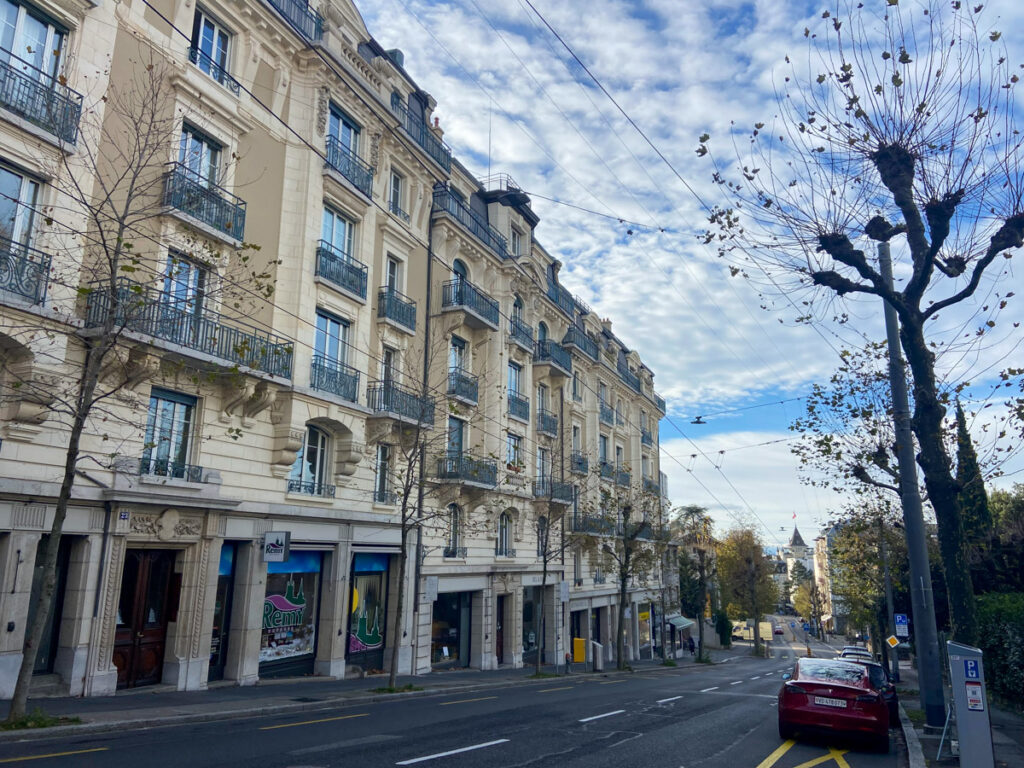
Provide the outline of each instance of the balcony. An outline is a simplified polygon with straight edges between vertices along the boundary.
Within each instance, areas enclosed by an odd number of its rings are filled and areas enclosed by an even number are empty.
[[[631,473],[620,468],[617,468],[615,472],[615,481],[617,486],[628,487],[631,482]]]
[[[227,89],[234,95],[239,96],[241,89],[240,84],[221,66],[205,53],[191,46],[188,51],[188,57],[190,62],[196,65],[198,69],[209,76],[213,80]]]
[[[465,559],[467,556],[467,547],[458,547],[446,546],[443,550],[443,557],[450,559]]]
[[[396,506],[398,503],[398,497],[396,493],[388,489],[384,488],[375,487],[373,493],[373,501],[375,504],[389,506]]]
[[[653,400],[655,404],[662,413],[666,413],[666,403],[664,399],[655,393],[653,395]]]
[[[570,472],[577,474],[588,474],[589,470],[589,459],[582,451],[572,451],[570,458]]]
[[[392,321],[403,329],[414,332],[416,323],[416,305],[414,301],[392,287],[385,286],[378,291],[378,299],[377,318],[387,321]]]
[[[316,252],[316,263],[315,274],[340,289],[361,300],[365,300],[367,293],[367,266],[339,250],[326,241],[320,239]]]
[[[198,483],[204,482],[204,467],[171,460],[148,457],[143,457],[139,462],[139,476],[153,476],[183,480],[187,482]]]
[[[641,382],[639,376],[630,370],[626,364],[621,363],[617,365],[617,371],[622,381],[637,392],[641,393]]]
[[[326,150],[327,166],[336,171],[368,198],[372,198],[372,190],[373,168],[358,157],[350,148],[346,146],[335,136],[328,136]]]
[[[517,556],[515,548],[505,546],[503,547],[496,544],[495,551],[495,556],[498,557],[514,558]]]
[[[369,383],[367,391],[367,405],[376,416],[424,426],[433,426],[435,415],[435,402],[433,398],[424,396],[390,381],[376,381]]]
[[[534,349],[535,345],[533,334],[533,328],[517,318],[513,317],[510,321],[509,336],[512,343],[516,344],[525,350],[532,353]]]
[[[557,283],[549,281],[548,285],[547,294],[548,298],[554,302],[558,308],[571,318],[574,318],[576,305],[574,298],[569,291]]]
[[[551,340],[537,341],[534,353],[533,360],[535,366],[548,366],[547,375],[553,377],[568,377],[572,375],[572,363],[571,354],[562,346]]]
[[[220,187],[207,181],[180,163],[174,163],[171,170],[165,175],[164,204],[173,207],[232,239],[240,241],[244,239],[244,230],[246,211],[246,203]]]
[[[609,462],[602,460],[599,466],[600,477],[603,479],[614,480],[616,471],[614,465]]]
[[[601,535],[614,535],[616,532],[616,525],[615,521],[599,517],[594,518],[584,515],[574,515],[572,519],[572,531],[578,533],[587,533]]]
[[[442,311],[463,311],[465,315],[465,324],[475,328],[488,328],[494,331],[499,330],[499,317],[500,313],[498,302],[473,284],[463,279],[456,279],[443,283]]]
[[[402,127],[410,136],[426,153],[433,160],[447,172],[451,171],[451,150],[445,143],[434,135],[430,130],[422,116],[413,114],[397,95],[393,94],[391,100],[391,110],[398,118]]]
[[[554,437],[558,435],[558,417],[549,411],[542,409],[538,409],[537,414],[537,429],[538,433]]]
[[[609,405],[603,401],[599,403],[599,416],[600,422],[609,426],[614,426],[615,420],[615,410]]]
[[[542,499],[563,504],[572,504],[574,497],[574,488],[572,484],[566,482],[556,481],[550,478],[543,478],[534,482],[533,487],[534,498]]]
[[[23,298],[34,304],[43,303],[47,291],[51,259],[49,255],[30,247],[11,242],[0,235],[0,294],[9,293]]]
[[[562,341],[562,345],[566,347],[574,347],[582,353],[588,356],[593,360],[597,360],[599,355],[597,343],[587,335],[584,329],[574,325],[570,325],[568,330]]]
[[[478,459],[466,454],[452,454],[439,457],[438,464],[437,479],[443,481],[453,481],[471,486],[487,488],[494,488],[497,484],[497,465],[495,461],[487,459]]]
[[[269,4],[281,13],[290,24],[304,37],[308,40],[315,43],[321,40],[323,33],[323,20],[319,13],[309,8],[306,0],[268,0]]]
[[[649,478],[643,478],[642,485],[643,491],[656,496],[660,496],[660,484]]]
[[[293,346],[289,340],[233,320],[228,320],[191,302],[187,302],[164,292],[149,288],[120,277],[113,293],[104,289],[93,289],[87,296],[85,328],[102,328],[112,312],[115,328],[147,335],[185,348],[197,353],[214,357],[230,365],[238,365],[286,379],[291,379]]]
[[[471,374],[461,369],[450,369],[448,377],[447,395],[470,405],[476,405],[478,401],[478,377]]]
[[[314,355],[311,366],[310,386],[316,390],[331,393],[351,402],[357,402],[358,394],[359,372],[350,366],[322,355]]]
[[[451,217],[465,229],[475,236],[488,248],[501,258],[506,259],[515,258],[509,251],[506,238],[492,227],[488,223],[484,218],[470,208],[466,203],[443,188],[439,188],[434,191],[433,199],[436,211],[445,213]]]
[[[396,200],[389,200],[388,207],[389,212],[394,215],[407,224],[409,224],[411,219],[409,213],[402,209]]]
[[[60,141],[70,144],[76,143],[82,107],[82,96],[43,72],[12,55],[9,62],[0,63],[0,106],[16,114],[30,123],[57,137]]]
[[[602,585],[606,584],[607,578],[604,574],[595,574],[593,577],[593,581],[594,585]]]
[[[287,482],[287,492],[329,498],[335,498],[336,486],[309,481],[303,481],[290,478]]]
[[[508,410],[509,416],[528,424],[530,418],[530,412],[529,399],[516,392],[509,392],[507,397],[508,399]]]
[[[649,429],[641,428],[641,441],[642,445],[647,446],[653,446],[653,436]]]

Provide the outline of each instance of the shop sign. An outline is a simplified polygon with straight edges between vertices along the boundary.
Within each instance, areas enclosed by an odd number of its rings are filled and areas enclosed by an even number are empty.
[[[272,531],[264,533],[263,552],[263,562],[287,562],[290,552],[290,532],[284,531]]]
[[[293,581],[288,581],[285,595],[275,594],[269,594],[265,596],[263,615],[263,630],[300,626],[303,622],[303,617],[306,607],[306,602],[303,592],[303,585],[300,580],[297,593],[295,595]]]
[[[650,619],[650,611],[640,611],[639,614],[639,620],[646,621]]]

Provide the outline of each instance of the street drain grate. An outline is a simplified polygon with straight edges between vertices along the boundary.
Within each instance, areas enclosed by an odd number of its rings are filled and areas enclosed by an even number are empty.
[[[310,697],[299,697],[290,699],[295,702],[308,703],[318,702],[323,701],[323,699]]]

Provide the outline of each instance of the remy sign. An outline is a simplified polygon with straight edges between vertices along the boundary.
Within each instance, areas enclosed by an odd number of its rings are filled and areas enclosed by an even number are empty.
[[[986,703],[982,654],[980,649],[948,641],[947,646],[951,684],[955,708],[961,755],[971,755],[971,768],[991,768],[995,765],[988,709]]]
[[[290,532],[271,531],[264,534],[263,553],[263,558],[264,562],[274,562],[278,563],[287,561],[289,556],[290,546]]]

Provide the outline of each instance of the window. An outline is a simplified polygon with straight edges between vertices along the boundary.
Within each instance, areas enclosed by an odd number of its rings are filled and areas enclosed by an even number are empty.
[[[326,484],[328,469],[329,438],[325,431],[309,424],[303,445],[298,453],[291,469],[288,485],[288,491],[313,495],[334,496],[334,486]]]
[[[522,368],[520,365],[513,362],[509,362],[508,367],[508,394],[519,394],[521,387],[521,380]]]
[[[648,430],[648,413],[644,410],[640,410],[640,425],[641,429],[645,431]]]
[[[202,9],[198,7],[195,12],[192,32],[190,57],[199,69],[220,84],[224,85],[230,82],[228,74],[229,48],[232,35]]]
[[[328,138],[333,139],[353,156],[358,156],[360,129],[357,124],[341,111],[333,102],[330,106],[328,122]]]
[[[538,411],[543,412],[548,411],[549,401],[549,389],[547,385],[539,384],[537,388],[537,405]]]
[[[642,477],[645,479],[650,479],[650,473],[649,458],[645,453],[642,457]]]
[[[608,404],[608,396],[607,385],[603,382],[599,382],[599,400],[601,404]]]
[[[392,170],[390,175],[389,196],[389,208],[391,212],[403,218],[408,219],[408,215],[403,208],[404,178],[398,173]]]
[[[375,472],[374,502],[385,504],[395,504],[394,496],[390,490],[391,484],[390,480],[391,462],[391,447],[386,444],[379,444],[377,449]]]
[[[388,255],[386,263],[386,287],[393,290],[398,291],[401,289],[401,262],[393,256]]]
[[[549,449],[545,448],[538,448],[536,456],[536,466],[537,480],[540,482],[547,482],[551,477],[551,453]]]
[[[581,451],[581,429],[579,425],[573,424],[572,427],[572,440],[571,444],[573,452],[577,452]]]
[[[188,124],[184,124],[181,131],[179,150],[179,162],[192,178],[203,186],[213,186],[219,184],[219,168],[222,146]]]
[[[573,577],[575,586],[582,586],[582,552],[578,549],[574,549],[572,554],[573,560]]]
[[[347,218],[329,207],[325,207],[323,211],[321,239],[327,243],[333,250],[347,258],[352,256],[354,249],[354,224]]]
[[[449,351],[449,371],[465,371],[467,367],[466,342],[462,339],[456,336],[452,336]]]
[[[615,450],[615,454],[616,466],[618,469],[622,469],[624,462],[624,450],[622,445],[616,445]]]
[[[496,554],[508,556],[511,554],[510,545],[510,534],[511,520],[508,513],[502,512],[499,517],[498,526],[498,537]]]
[[[512,307],[511,320],[515,323],[523,323],[523,311],[524,305],[520,295],[515,295]]]
[[[522,255],[522,234],[514,227],[511,228],[510,245],[510,250],[513,257],[517,257]]]
[[[619,425],[624,425],[625,421],[624,420],[622,406],[622,399],[617,399],[615,408],[616,424]]]
[[[318,309],[316,316],[316,327],[314,348],[315,354],[326,362],[347,365],[349,334],[350,325],[347,321]]]
[[[538,518],[537,525],[537,555],[542,558],[549,550],[548,544],[549,530],[549,526],[547,517],[542,515]]]
[[[459,259],[454,259],[452,266],[453,279],[464,281],[468,279],[468,271],[466,266],[463,261]]]
[[[578,370],[573,370],[572,389],[572,396],[574,401],[582,402],[583,396],[583,384]]]
[[[447,450],[450,457],[460,457],[462,454],[464,442],[465,421],[450,415],[448,425],[448,433]]]
[[[34,79],[55,78],[59,70],[66,34],[25,5],[7,0],[0,0],[0,60]]]
[[[518,468],[522,467],[522,437],[511,433],[507,433],[507,452],[506,461],[509,468]]]
[[[608,459],[608,437],[604,435],[599,435],[599,459],[602,463],[606,463]]]
[[[448,551],[445,556],[456,557],[461,543],[461,509],[455,504],[450,504],[447,509],[448,525]]]
[[[176,251],[169,251],[165,267],[163,289],[170,304],[181,311],[186,311],[192,314],[201,311],[207,286],[207,269]]]
[[[189,465],[196,398],[191,396],[155,388],[151,392],[145,438],[145,442],[140,472],[145,474],[199,481],[198,469]]]
[[[29,246],[33,231],[35,208],[39,190],[39,182],[0,165],[0,242]]]
[[[389,384],[395,382],[395,371],[397,358],[398,354],[396,350],[385,345],[382,352],[381,371],[381,379],[385,384]]]
[[[548,338],[548,327],[543,321],[538,324],[537,334],[538,342],[545,342]]]

